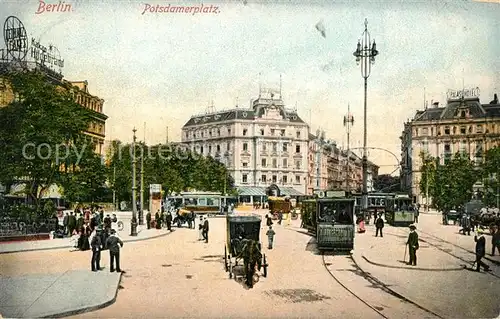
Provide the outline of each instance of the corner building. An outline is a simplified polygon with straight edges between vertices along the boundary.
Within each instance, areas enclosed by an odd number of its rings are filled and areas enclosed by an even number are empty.
[[[295,196],[304,195],[307,191],[309,126],[299,116],[295,110],[287,109],[281,97],[275,98],[275,93],[261,92],[258,98],[252,101],[249,108],[240,108],[192,116],[182,129],[182,143],[188,145],[192,151],[214,158],[225,164],[234,180],[242,201],[262,203],[265,199],[267,188],[272,185],[277,185],[283,195]]]
[[[420,193],[421,169],[422,162],[420,156],[423,151],[434,158],[438,158],[442,165],[458,152],[466,153],[476,164],[482,163],[486,151],[500,145],[500,106],[496,93],[494,99],[488,104],[481,104],[478,97],[449,99],[444,107],[440,107],[438,102],[433,103],[431,107],[421,111],[417,111],[413,119],[404,124],[404,129],[400,138],[401,142],[402,161],[401,178],[402,185],[413,197],[413,201],[422,205],[427,205],[426,194]]]

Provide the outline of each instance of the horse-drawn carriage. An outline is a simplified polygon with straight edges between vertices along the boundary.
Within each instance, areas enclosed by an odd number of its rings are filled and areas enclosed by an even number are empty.
[[[173,219],[173,224],[180,228],[183,224],[188,224],[188,227],[192,228],[191,227],[195,222],[195,217],[194,215],[191,211],[182,208],[178,209]]]
[[[265,254],[261,253],[260,233],[261,223],[261,217],[257,215],[226,215],[226,221],[227,233],[226,244],[224,248],[224,260],[226,273],[229,272],[229,278],[235,277],[234,268],[243,258],[245,269],[245,274],[249,283],[252,279],[257,265],[259,272],[263,267],[263,276],[267,278],[267,268],[268,266]]]

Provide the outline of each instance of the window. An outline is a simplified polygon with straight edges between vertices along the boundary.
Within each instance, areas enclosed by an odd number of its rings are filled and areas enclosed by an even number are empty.
[[[263,137],[264,133],[264,129],[260,129],[260,133]]]
[[[277,181],[277,177],[278,176],[274,175],[272,177],[272,183],[276,183]]]
[[[204,148],[205,147],[201,146],[200,151],[201,154],[204,154]]]
[[[301,137],[301,132],[299,131],[296,132],[296,137],[299,138]]]
[[[301,167],[301,161],[299,160],[298,159],[295,163],[295,167],[296,169],[300,169]]]
[[[204,137],[204,132],[202,130],[201,135],[201,137]]]
[[[231,135],[231,128],[229,128],[227,129],[228,135]]]
[[[275,129],[271,129],[271,136],[274,136],[275,134]]]
[[[297,175],[295,177],[295,183],[300,184],[301,180],[300,181],[300,177],[301,176]]]
[[[261,161],[261,163],[262,167],[266,167],[267,166],[267,162],[265,158],[264,157]]]
[[[243,161],[242,166],[246,168],[247,166],[248,168],[248,162],[244,162]]]
[[[461,126],[460,129],[460,134],[466,134],[466,127],[465,126]]]
[[[248,174],[243,174],[242,177],[242,181],[243,183],[247,183],[248,181]]]
[[[212,130],[210,128],[209,133],[210,138],[212,135]]]
[[[289,181],[287,181],[287,177],[285,174],[282,178],[283,184],[285,184]]]
[[[264,152],[267,151],[267,143],[263,143],[262,148],[262,149]]]
[[[228,152],[230,149],[230,142],[227,142],[226,149]]]
[[[282,163],[283,163],[282,167],[285,168],[289,167],[288,166],[288,162],[286,158],[284,159],[283,159]]]
[[[220,145],[216,145],[216,151],[218,154],[221,150],[221,149]]]
[[[482,125],[477,125],[476,129],[476,133],[483,133],[483,130]]]
[[[273,159],[272,162],[272,166],[273,168],[277,168],[277,159]]]
[[[423,141],[422,144],[422,150],[426,152],[428,152],[428,141]]]
[[[444,134],[446,135],[450,135],[450,128],[449,127],[445,127],[444,130]]]
[[[444,148],[445,153],[447,153],[451,152],[451,149],[450,144],[446,144],[445,143]]]
[[[243,151],[248,151],[248,144],[247,143],[243,143]]]
[[[466,116],[466,111],[464,110],[463,109],[460,113],[460,117],[465,118]]]
[[[247,134],[247,129],[243,129],[243,136],[246,136]]]
[[[435,135],[434,134],[434,128],[431,127],[431,136]]]
[[[288,145],[289,144],[285,143],[283,145],[283,152],[287,152]]]
[[[456,128],[454,125],[453,130],[453,134],[456,134]]]
[[[267,176],[266,175],[262,175],[261,177],[261,181],[264,183],[268,182],[267,181]]]
[[[300,145],[296,145],[296,153],[300,153]]]
[[[425,136],[429,135],[428,134],[428,128],[423,128],[422,130],[422,134]]]
[[[212,146],[210,146],[212,145],[208,146],[208,154],[211,154],[212,152]]]
[[[464,139],[464,141],[461,141],[460,146],[460,152],[462,153],[466,153],[466,149],[467,143]]]
[[[221,134],[220,129],[217,129],[217,135],[220,136]]]
[[[285,136],[285,131],[283,128],[280,132],[280,136]]]
[[[277,152],[277,143],[275,142],[273,142],[272,146],[273,152]]]

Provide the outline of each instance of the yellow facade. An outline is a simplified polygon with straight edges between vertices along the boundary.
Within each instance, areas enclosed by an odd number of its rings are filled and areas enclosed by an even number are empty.
[[[107,117],[103,112],[103,108],[104,100],[96,96],[90,94],[88,90],[88,81],[68,81],[63,79],[57,86],[62,90],[69,90],[76,103],[92,111],[92,120],[87,129],[84,133],[88,136],[95,145],[95,152],[102,155],[104,150],[103,147],[105,139],[105,122]],[[10,104],[15,98],[11,85],[7,79],[3,77],[0,77],[0,107],[4,107]]]

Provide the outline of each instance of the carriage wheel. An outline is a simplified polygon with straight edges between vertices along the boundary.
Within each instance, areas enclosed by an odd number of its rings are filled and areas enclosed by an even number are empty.
[[[232,279],[233,275],[233,266],[231,260],[231,255],[228,256],[229,262],[229,279]]]
[[[263,265],[264,269],[263,276],[267,278],[267,262],[265,254],[263,256]]]
[[[227,248],[228,247],[224,246],[224,259],[225,271],[228,272],[228,261]]]

